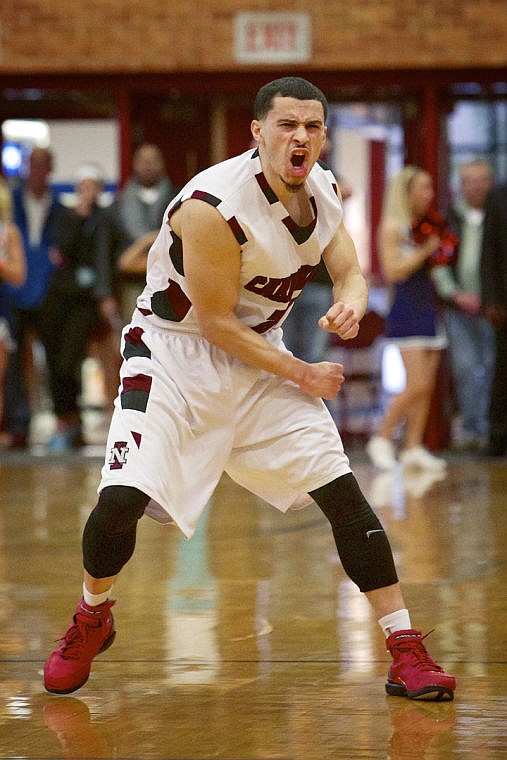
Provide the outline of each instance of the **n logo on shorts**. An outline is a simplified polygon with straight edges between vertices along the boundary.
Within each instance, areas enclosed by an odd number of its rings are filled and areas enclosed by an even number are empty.
[[[122,467],[126,464],[127,460],[127,454],[129,450],[127,442],[123,441],[116,441],[110,451],[110,456],[108,462],[110,470],[122,469]]]

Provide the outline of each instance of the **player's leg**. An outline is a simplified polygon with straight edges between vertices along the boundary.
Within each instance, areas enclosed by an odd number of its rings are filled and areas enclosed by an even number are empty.
[[[425,650],[420,632],[412,629],[409,614],[404,604],[389,542],[381,524],[362,493],[352,473],[335,424],[322,402],[308,397],[293,384],[276,377],[265,377],[244,395],[243,415],[237,424],[235,446],[225,469],[233,479],[282,511],[293,506],[301,507],[315,500],[330,522],[339,554],[345,569],[351,578],[367,596],[388,639],[387,644],[394,658],[388,685],[409,697],[427,695],[431,698],[451,697],[456,679],[445,674],[431,659]],[[410,677],[408,686],[403,683],[407,647],[414,655],[418,667],[406,666]]]
[[[424,699],[452,699],[455,686],[455,678],[447,674],[432,660],[423,643],[423,637],[419,631],[412,628],[409,613],[405,606],[399,584],[389,541],[380,522],[362,493],[353,474],[348,473],[309,493],[329,520],[339,555],[344,568],[351,579],[367,597],[387,638],[387,647],[393,657],[393,663],[390,669],[386,689],[389,694]]]
[[[114,601],[109,598],[115,578],[132,555],[135,549],[137,524],[149,501],[149,497],[137,489],[119,485],[108,487],[102,490],[97,504],[88,518],[83,534],[83,550],[84,572],[83,597],[77,605],[72,621],[57,650],[50,655],[44,669],[44,685],[47,690],[56,693],[70,693],[81,687],[88,678],[94,657],[112,644],[115,636],[114,622],[111,611]]]

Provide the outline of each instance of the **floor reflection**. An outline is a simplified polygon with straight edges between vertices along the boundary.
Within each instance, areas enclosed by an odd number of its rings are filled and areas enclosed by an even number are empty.
[[[324,690],[317,706],[310,698],[311,688],[306,696],[289,689],[289,699],[276,711],[277,721],[270,719],[254,697],[251,701],[252,714],[247,721],[243,712],[236,716],[230,698],[211,702],[203,690],[191,693],[178,691],[172,693],[174,709],[166,708],[167,722],[151,721],[147,714],[160,714],[160,706],[150,713],[145,709],[136,717],[135,704],[128,695],[118,701],[118,712],[107,719],[93,715],[85,699],[70,697],[53,698],[42,706],[43,724],[57,739],[61,756],[67,760],[79,758],[158,757],[157,748],[165,747],[168,757],[210,759],[214,757],[291,760],[325,760],[333,758],[387,758],[391,760],[419,760],[450,757],[456,748],[456,738],[452,730],[457,722],[455,705],[411,702],[394,698],[379,702],[378,712],[374,713],[350,705],[332,690]],[[162,694],[146,695],[146,708],[153,708],[153,701],[161,698]],[[354,754],[343,754],[339,742],[345,747],[355,746]],[[173,754],[175,746],[184,747],[187,754]],[[380,726],[378,721],[386,716],[388,721]],[[341,724],[337,731],[337,719]]]
[[[422,702],[411,702],[394,698],[387,701],[388,709],[392,732],[387,747],[387,760],[422,760],[435,756],[444,758],[450,756],[455,743],[452,731],[457,722],[455,705],[451,703],[446,704]]]
[[[59,697],[45,703],[42,711],[44,724],[57,738],[60,746],[63,758],[70,760],[77,758],[113,758],[113,748],[106,738],[97,722],[92,722],[89,708],[83,700],[70,697]]]
[[[98,658],[87,685],[73,696],[57,697],[42,692],[41,671],[44,659],[63,630],[80,589],[80,531],[96,495],[96,469],[82,464],[2,468],[2,505],[0,519],[0,758],[35,760],[61,758],[99,758],[149,760],[398,760],[499,759],[507,756],[507,667],[505,660],[507,557],[506,464],[455,460],[445,478],[408,478],[400,471],[378,476],[367,463],[358,464],[358,479],[388,530],[414,623],[424,631],[436,628],[427,644],[434,657],[458,676],[458,691],[455,703],[435,705],[387,697],[383,688],[389,662],[379,628],[366,601],[342,571],[327,522],[316,507],[284,516],[224,479],[214,495],[191,542],[147,520],[140,528],[136,554],[115,587],[118,635],[113,647]]]

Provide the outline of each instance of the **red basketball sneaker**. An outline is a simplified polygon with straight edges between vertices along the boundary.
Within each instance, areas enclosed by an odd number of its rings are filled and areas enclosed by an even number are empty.
[[[110,610],[116,601],[109,600],[102,604],[95,607],[88,606],[82,599],[77,606],[72,622],[61,641],[60,647],[51,654],[44,667],[44,685],[47,691],[59,694],[68,694],[78,689],[88,680],[92,662],[95,656],[110,647],[115,637],[114,623],[112,614]]]
[[[388,650],[393,658],[393,662],[389,670],[387,683],[385,687],[388,694],[394,696],[404,696],[410,699],[443,700],[453,700],[456,681],[455,677],[445,673],[441,667],[435,663],[427,651],[423,643],[424,636],[418,630],[400,630],[390,635],[386,642]]]

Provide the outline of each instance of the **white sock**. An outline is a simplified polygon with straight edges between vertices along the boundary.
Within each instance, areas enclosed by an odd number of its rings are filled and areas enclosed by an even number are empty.
[[[407,609],[400,609],[379,619],[378,622],[387,638],[393,633],[400,630],[408,630],[412,629],[409,613]]]
[[[83,582],[83,598],[85,602],[88,606],[97,606],[103,603],[109,599],[112,587],[105,592],[98,594],[94,594],[90,593]]]

